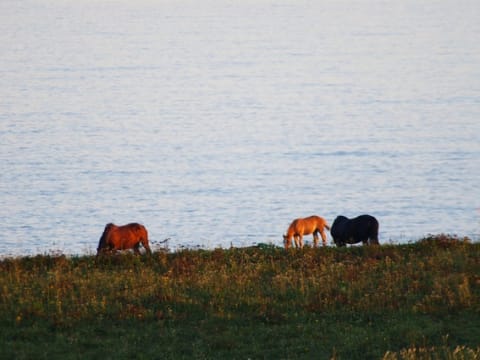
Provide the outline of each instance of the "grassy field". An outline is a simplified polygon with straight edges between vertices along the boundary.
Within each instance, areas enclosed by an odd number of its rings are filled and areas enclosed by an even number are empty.
[[[317,249],[289,250],[266,245],[256,247],[208,250],[185,250],[172,253],[157,251],[151,256],[115,255],[98,258],[92,257],[39,256],[0,260],[0,357],[8,359],[72,359],[83,358],[120,359],[331,359],[480,359],[480,244],[440,234],[412,244],[341,248],[326,247]]]

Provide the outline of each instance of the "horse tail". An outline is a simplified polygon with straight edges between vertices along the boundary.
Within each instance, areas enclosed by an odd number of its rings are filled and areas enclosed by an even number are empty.
[[[135,224],[136,231],[139,237],[139,239],[141,243],[145,249],[148,254],[153,254],[149,245],[148,232],[145,226],[144,226],[140,224]]]
[[[378,244],[379,242],[378,238],[379,228],[379,223],[377,219],[375,218],[373,218],[373,242],[374,244]]]
[[[324,227],[328,230],[330,231],[330,227],[325,221]]]
[[[143,247],[144,247],[147,253],[151,255],[152,253],[151,249],[149,245],[148,234],[147,230],[145,228],[145,237],[142,243]]]

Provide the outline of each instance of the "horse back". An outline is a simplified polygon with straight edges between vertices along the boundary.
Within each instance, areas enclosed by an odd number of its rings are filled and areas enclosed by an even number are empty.
[[[379,225],[378,220],[374,217],[370,215],[364,214],[366,215],[361,215],[351,220],[352,223],[355,228],[360,228],[365,230],[363,231],[368,231],[369,233],[373,233],[378,232]]]
[[[126,225],[117,227],[116,231],[114,232],[115,236],[119,236],[126,240],[130,242],[134,242],[144,240],[148,240],[148,236],[146,228],[142,225],[137,223],[131,223]]]
[[[312,226],[315,226],[317,230],[321,231],[325,226],[328,230],[329,228],[329,227],[326,220],[320,216],[314,215],[307,218],[312,224]]]

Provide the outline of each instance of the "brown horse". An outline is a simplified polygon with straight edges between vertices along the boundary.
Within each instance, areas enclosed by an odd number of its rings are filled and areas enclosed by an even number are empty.
[[[297,247],[303,248],[303,235],[308,235],[313,233],[314,245],[316,248],[319,239],[318,234],[320,233],[322,237],[322,241],[324,246],[326,245],[327,239],[324,229],[330,230],[330,228],[327,223],[326,220],[318,216],[314,215],[309,217],[296,219],[292,222],[287,231],[287,235],[283,235],[285,248],[288,249],[291,245],[293,236],[296,248]]]
[[[151,250],[148,241],[148,234],[146,229],[143,225],[136,223],[132,223],[122,226],[118,226],[109,222],[105,227],[104,231],[99,241],[97,251],[97,255],[104,251],[133,249],[136,254],[139,254],[139,247],[141,243],[147,252],[147,253],[151,254]]]

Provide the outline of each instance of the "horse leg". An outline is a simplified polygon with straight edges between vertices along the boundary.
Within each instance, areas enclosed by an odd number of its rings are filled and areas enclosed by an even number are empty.
[[[303,235],[299,235],[299,240],[300,248],[303,248],[304,244],[303,243]]]
[[[299,246],[299,237],[298,235],[294,235],[294,237],[295,247],[298,248]]]
[[[378,245],[379,244],[378,235],[378,227],[369,235],[370,244]]]
[[[148,254],[152,254],[152,252],[149,246],[148,240],[142,240],[141,242],[143,246]]]
[[[314,231],[313,233],[314,247],[317,247],[318,245],[319,238],[318,235],[318,230]]]
[[[323,230],[319,233],[321,234],[323,246],[326,246],[327,244],[327,238],[324,230]]]
[[[371,237],[367,238],[367,244],[372,245],[378,245],[379,243],[378,244],[378,239],[377,239],[374,237]]]
[[[133,248],[135,254],[137,255],[141,254],[140,253],[139,249],[140,243],[136,243]]]
[[[362,244],[363,245],[367,245],[369,244],[368,239],[369,241],[368,236],[361,236],[357,239],[360,240],[356,242],[360,242],[361,240]]]

